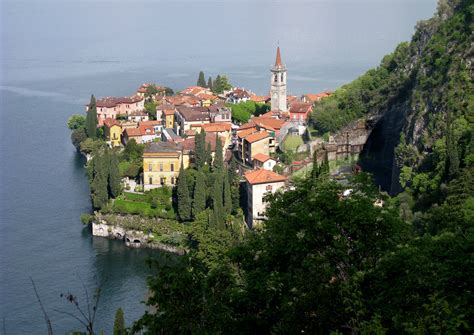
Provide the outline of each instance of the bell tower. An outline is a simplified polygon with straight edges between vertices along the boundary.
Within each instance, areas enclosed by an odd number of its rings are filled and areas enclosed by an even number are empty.
[[[280,51],[279,46],[277,49],[276,60],[274,65],[271,69],[272,76],[271,79],[271,87],[270,91],[271,103],[271,111],[287,111],[287,87],[286,89],[287,74],[286,67],[282,63]]]

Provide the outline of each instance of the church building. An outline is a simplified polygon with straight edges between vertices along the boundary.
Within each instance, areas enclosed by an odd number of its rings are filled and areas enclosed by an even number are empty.
[[[271,81],[270,98],[271,96],[271,111],[278,111],[287,112],[287,89],[286,85],[287,79],[287,72],[286,68],[282,63],[280,48],[277,48],[276,60],[274,65],[271,69],[272,76]]]

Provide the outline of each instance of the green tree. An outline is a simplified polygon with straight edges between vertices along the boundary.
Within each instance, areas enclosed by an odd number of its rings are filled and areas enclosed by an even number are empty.
[[[90,101],[86,118],[86,133],[89,138],[96,139],[97,137],[97,113],[96,100],[93,94],[91,97]]]
[[[206,83],[205,76],[203,71],[200,71],[199,74],[197,82],[197,86],[204,87],[206,87]]]
[[[156,120],[157,114],[157,109],[156,111],[157,106],[156,102],[152,101],[148,102],[147,101],[144,105],[146,111],[150,116],[153,120]]]
[[[192,213],[193,218],[196,218],[198,214],[204,211],[206,207],[206,191],[205,178],[204,174],[200,171],[198,171],[198,173],[196,177],[196,182],[194,188],[193,196]]]
[[[207,142],[207,144],[205,152],[205,161],[208,166],[211,167],[212,165],[213,160],[212,156],[212,152],[211,143],[209,142]]]
[[[212,190],[212,200],[213,212],[215,223],[220,228],[224,222],[224,215],[223,192],[224,188],[223,181],[223,173],[221,170],[217,170],[213,173],[214,177],[214,182]]]
[[[178,215],[181,221],[187,221],[191,219],[191,203],[190,199],[188,186],[186,181],[185,172],[182,164],[178,175],[177,190],[177,199]]]
[[[152,85],[148,85],[146,89],[145,97],[149,100],[155,96],[158,92],[158,90],[155,84],[150,84]]]
[[[211,91],[213,90],[213,86],[212,77],[209,77],[207,83],[207,89],[208,87]]]
[[[74,114],[68,119],[67,124],[69,129],[74,130],[85,128],[86,122],[86,118],[84,115],[78,114]]]
[[[135,139],[130,139],[126,144],[122,153],[122,158],[123,160],[135,162],[142,161],[144,146],[136,143]]]
[[[115,335],[126,335],[125,322],[124,318],[124,314],[122,308],[118,308],[116,312],[115,317],[113,333]]]
[[[78,128],[80,129],[75,129],[71,134],[71,139],[72,143],[78,152],[80,149],[81,143],[87,139],[87,135],[84,128]]]
[[[205,153],[206,149],[205,144],[205,133],[206,132],[202,131],[201,132],[196,134],[195,137],[194,141],[195,143],[194,162],[195,167],[198,169],[202,168],[205,164],[206,160]]]
[[[94,208],[99,209],[104,208],[108,201],[108,165],[107,160],[108,158],[103,155],[95,155],[93,159],[93,175],[91,185],[91,194],[93,206]]]
[[[227,215],[232,213],[233,207],[233,202],[231,192],[231,186],[229,180],[229,176],[226,170],[222,173],[224,174],[223,191],[223,205],[225,212]]]
[[[217,94],[223,93],[222,92],[221,76],[218,74],[216,77],[216,78],[213,83],[213,92]]]
[[[114,151],[110,156],[109,172],[108,177],[108,186],[110,197],[115,198],[120,194],[121,190],[121,180],[119,168],[119,164],[117,155]]]
[[[216,135],[215,157],[214,160],[214,164],[213,166],[215,170],[218,170],[223,171],[224,166],[223,157],[223,153],[222,142],[218,135],[217,137]]]

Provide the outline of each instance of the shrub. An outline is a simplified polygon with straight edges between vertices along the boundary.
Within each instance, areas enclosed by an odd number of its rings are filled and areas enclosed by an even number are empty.
[[[92,215],[88,213],[83,213],[82,215],[81,213],[80,219],[82,223],[82,224],[87,225],[91,223],[93,218],[93,215]]]

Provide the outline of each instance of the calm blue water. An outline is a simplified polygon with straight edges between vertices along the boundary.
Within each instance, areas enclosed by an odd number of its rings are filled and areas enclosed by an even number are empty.
[[[128,323],[137,318],[145,311],[140,302],[145,298],[147,269],[144,262],[148,256],[161,257],[157,252],[125,249],[120,243],[92,237],[80,224],[79,215],[89,210],[89,192],[82,161],[70,143],[65,123],[70,114],[81,112],[91,93],[97,96],[131,94],[142,82],[156,82],[178,90],[195,83],[199,69],[208,75],[227,74],[233,84],[251,89],[260,95],[268,92],[269,68],[274,60],[276,44],[280,43],[284,63],[288,66],[289,92],[295,94],[334,89],[374,66],[401,41],[408,40],[417,21],[431,16],[435,9],[435,0],[402,0],[262,1],[55,1],[0,1],[1,24],[0,116],[0,319],[4,318],[7,334],[42,333],[46,331],[29,279],[35,279],[44,303],[52,319],[55,332],[60,334],[78,327],[77,321],[53,311],[57,309],[70,311],[68,304],[59,297],[60,292],[72,291],[82,298],[81,279],[92,290],[95,276],[106,279],[98,316],[98,328],[110,332],[117,307],[123,307]]]

